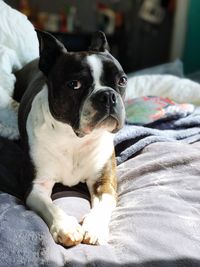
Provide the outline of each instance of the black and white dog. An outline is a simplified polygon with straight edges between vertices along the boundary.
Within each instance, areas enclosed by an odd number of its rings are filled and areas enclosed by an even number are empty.
[[[19,128],[24,150],[29,160],[29,174],[32,180],[32,187],[26,199],[27,205],[41,216],[47,224],[55,241],[67,246],[71,246],[81,242],[89,244],[103,244],[107,241],[109,221],[113,210],[116,204],[116,167],[113,140],[114,135],[124,124],[125,114],[123,101],[127,80],[123,70],[119,63],[107,50],[107,41],[105,35],[101,32],[97,32],[93,38],[88,52],[68,52],[62,44],[50,34],[43,32],[38,32],[40,43],[40,58],[25,67],[22,81],[18,81],[18,87],[24,91],[19,110]],[[68,215],[52,202],[51,193],[55,183],[61,183],[68,186],[73,186],[80,182],[85,182],[90,192],[92,207],[90,213],[85,216],[81,225],[74,217]]]

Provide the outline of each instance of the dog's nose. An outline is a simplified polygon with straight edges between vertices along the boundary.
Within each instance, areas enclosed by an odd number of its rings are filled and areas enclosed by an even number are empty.
[[[117,98],[116,97],[115,92],[108,90],[110,91],[104,91],[99,94],[99,101],[108,107],[115,106],[117,102]]]

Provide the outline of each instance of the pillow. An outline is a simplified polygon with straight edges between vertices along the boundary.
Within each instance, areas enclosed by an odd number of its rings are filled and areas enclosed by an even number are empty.
[[[0,1],[0,16],[1,20],[0,27],[0,135],[12,139],[19,139],[19,133],[17,123],[17,114],[18,104],[13,98],[14,86],[16,79],[14,73],[28,63],[39,56],[39,47],[37,36],[33,26],[28,20],[26,16],[16,10],[12,8],[3,1]]]
[[[157,96],[166,97],[171,99],[176,102],[181,103],[189,103],[193,104],[198,105],[200,104],[200,84],[192,81],[188,79],[176,77],[172,75],[144,75],[142,76],[132,77],[128,79],[128,84],[127,88],[125,101],[128,101],[134,98],[142,96]]]

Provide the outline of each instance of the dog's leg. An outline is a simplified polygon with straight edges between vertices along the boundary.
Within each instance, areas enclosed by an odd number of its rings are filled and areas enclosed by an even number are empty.
[[[85,233],[84,235],[83,242],[87,244],[98,244],[102,245],[107,243],[108,239],[109,231],[109,224],[111,216],[113,210],[116,206],[116,167],[115,158],[114,153],[110,161],[106,165],[103,170],[102,174],[99,180],[95,184],[91,182],[87,183],[91,196],[92,204],[92,208],[89,214],[86,215],[83,220],[82,226]]]
[[[79,224],[75,217],[69,216],[61,209],[52,202],[51,198],[51,194],[54,183],[52,182],[45,182],[43,183],[34,183],[32,189],[27,198],[26,202],[29,207],[36,212],[42,217],[49,227],[51,233],[55,241],[62,244],[67,247],[75,245],[81,242],[83,238],[83,233],[82,228]]]

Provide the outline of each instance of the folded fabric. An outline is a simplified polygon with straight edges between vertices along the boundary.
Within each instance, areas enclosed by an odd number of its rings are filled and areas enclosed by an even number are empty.
[[[133,125],[125,125],[122,130],[117,133],[115,137],[115,146],[117,159],[117,163],[120,164],[124,162],[128,159],[134,156],[144,148],[148,145],[157,142],[168,142],[181,141],[187,143],[192,143],[196,142],[200,140],[200,108],[195,108],[193,112],[187,116],[183,118],[173,119],[171,121],[169,117],[168,123],[157,122],[156,127],[158,129],[153,128]]]

